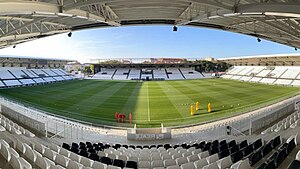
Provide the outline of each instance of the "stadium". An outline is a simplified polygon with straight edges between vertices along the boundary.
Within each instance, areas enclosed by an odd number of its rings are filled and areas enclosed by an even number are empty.
[[[8,169],[22,168],[54,169],[58,168],[77,169],[120,169],[124,168],[175,169],[223,169],[227,168],[236,169],[289,169],[300,168],[299,98],[300,74],[300,54],[276,54],[205,59],[189,58],[128,58],[92,59],[91,63],[82,65],[75,60],[30,57],[26,56],[0,56],[0,160],[1,168]],[[300,47],[299,38],[299,17],[300,5],[298,1],[245,1],[169,0],[139,1],[133,0],[86,0],[82,1],[62,0],[51,0],[29,1],[0,1],[0,48],[16,47],[16,45],[53,35],[67,33],[67,37],[72,37],[72,33],[91,28],[109,28],[136,25],[162,24],[171,25],[171,29],[176,32],[179,26],[202,27],[227,31],[252,36],[258,41],[267,40],[289,46],[296,49]]]

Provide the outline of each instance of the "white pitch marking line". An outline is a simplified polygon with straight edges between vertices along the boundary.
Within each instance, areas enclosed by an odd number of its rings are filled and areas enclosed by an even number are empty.
[[[147,83],[147,101],[148,105],[147,103],[148,107],[148,121],[150,121],[150,114],[149,103],[149,99],[148,86],[148,81]]]

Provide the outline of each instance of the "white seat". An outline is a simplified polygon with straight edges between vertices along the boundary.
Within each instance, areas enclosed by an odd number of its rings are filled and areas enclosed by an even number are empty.
[[[6,147],[7,148],[11,147],[9,145],[5,140],[1,139],[0,142],[0,149],[2,145]]]
[[[186,163],[181,165],[181,169],[196,169],[196,168],[193,162],[188,162],[190,163]]]
[[[53,151],[48,148],[45,148],[44,154],[43,155],[49,159],[53,161],[54,161],[55,158],[58,153],[57,153]]]
[[[32,167],[30,163],[23,158],[21,157],[20,156],[19,160],[23,169],[32,169]]]
[[[179,166],[183,164],[188,163],[188,161],[186,157],[180,157],[175,160],[177,164],[178,166],[179,164]]]
[[[133,161],[138,162],[138,157],[134,156],[132,156],[128,158],[128,161]]]
[[[51,149],[56,152],[59,152],[60,148],[60,147],[53,143],[51,143],[50,148]]]
[[[214,154],[206,158],[209,164],[212,163],[217,162],[215,161],[219,160],[218,154]]]
[[[147,156],[140,156],[139,161],[151,161],[151,159],[149,155]]]
[[[198,160],[199,160],[199,156],[196,154],[192,155],[191,155],[187,157],[188,161],[190,162],[194,162]]]
[[[67,167],[67,163],[68,161],[64,155],[58,154],[57,154],[54,161],[55,161],[55,163],[60,165],[64,167]]]
[[[299,161],[300,161],[300,149],[297,153],[297,154],[295,159]]]
[[[9,147],[8,150],[12,156],[13,155],[16,156],[18,159],[20,157],[18,153],[17,154],[16,150],[12,149],[14,148]]]
[[[57,165],[55,165],[51,164],[50,169],[66,169],[64,167]]]
[[[22,134],[19,130],[14,127],[13,126],[11,130],[13,134],[21,135]]]
[[[70,151],[70,155],[69,158],[74,161],[79,162],[80,160],[80,156],[75,153],[71,152]]]
[[[184,154],[183,152],[183,157],[187,157],[193,154],[191,153],[193,152],[185,152]]]
[[[205,158],[209,156],[209,152],[207,151],[203,151],[205,152],[202,152],[199,154],[198,155],[200,159],[201,159]]]
[[[151,161],[160,160],[161,160],[161,156],[159,155],[154,155],[152,156],[151,157]]]
[[[139,161],[138,164],[139,168],[150,168],[151,166],[149,161]]]
[[[178,166],[170,166],[165,169],[180,169],[180,167]]]
[[[122,160],[126,162],[128,161],[128,156],[122,155],[118,155],[117,158],[118,159]]]
[[[196,167],[197,168],[201,168],[207,165],[208,165],[208,163],[206,159],[207,158],[202,158],[204,159],[201,159],[197,161],[194,162],[194,163]]]
[[[9,152],[9,147],[6,147],[6,146],[2,144],[1,146],[0,153],[6,160],[8,163],[10,161],[11,157],[10,150]]]
[[[70,160],[67,165],[66,168],[69,169],[81,169],[83,165],[77,162]]]
[[[217,161],[217,163],[219,167],[219,169],[224,169],[230,167],[232,165],[232,161],[230,156],[228,156],[226,157],[221,159]]]
[[[21,162],[19,160],[16,156],[12,155],[11,157],[10,164],[13,168],[14,169],[23,169],[22,166]]]
[[[207,165],[202,168],[204,169],[219,169],[219,168],[216,162],[214,163],[212,163]],[[245,169],[246,169],[246,168],[245,167]]]
[[[163,161],[161,160],[155,160],[151,162],[151,166],[152,168],[159,167],[164,167]]]
[[[166,153],[167,154],[162,154],[161,156],[162,160],[172,159],[172,156],[171,155]]]
[[[82,164],[87,167],[91,167],[91,160],[85,157],[81,157],[80,162]]]
[[[93,169],[105,169],[107,165],[97,161],[94,161],[93,165],[92,166]]]
[[[69,151],[63,148],[61,148],[59,152],[59,154],[60,154],[66,157],[69,157],[70,153]],[[53,151],[55,151],[54,149]],[[56,152],[57,152],[57,151],[56,150]]]
[[[2,126],[0,124],[0,132],[3,132],[7,130]]]
[[[174,154],[173,153],[172,158],[175,159],[182,157],[182,154],[178,153]]]
[[[34,163],[35,162],[37,157],[36,156],[36,155],[31,148],[32,147],[30,147],[26,144],[24,144],[25,150],[25,154],[24,154],[26,158],[30,160],[30,161]]]
[[[106,169],[121,169],[121,168],[116,166],[108,165]]]
[[[41,156],[37,155],[37,157],[35,163],[39,168],[45,169],[49,169],[50,168],[50,164],[49,166],[45,159]]]
[[[25,153],[25,149],[24,144],[26,144],[27,146],[27,144],[22,142],[23,141],[17,140],[17,149],[20,153],[24,154]],[[28,145],[28,146],[29,146],[30,145]]]
[[[176,161],[172,159],[167,159],[163,161],[165,167],[172,166],[176,165]]]
[[[231,166],[231,169],[250,169],[251,167],[249,162],[249,158],[244,159],[246,160],[242,160],[236,163]]]
[[[107,157],[108,157],[113,160],[116,159],[116,155],[114,154],[109,153],[108,155],[107,153]]]
[[[45,150],[45,149],[49,149],[49,150],[51,149],[47,148],[41,144],[37,142],[32,143],[34,144],[34,149],[38,151],[39,153],[44,154]]]

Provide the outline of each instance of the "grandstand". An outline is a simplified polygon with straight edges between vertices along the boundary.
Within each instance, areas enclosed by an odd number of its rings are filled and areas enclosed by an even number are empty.
[[[101,70],[102,71],[98,72],[94,75],[93,75],[92,79],[109,80],[147,80],[145,79],[152,80],[176,80],[193,79],[212,78],[212,77],[211,73],[204,73],[197,71],[193,68],[161,68],[166,66],[165,65],[161,66],[162,65],[157,65],[157,66],[150,68],[146,69],[140,68],[100,68]]]
[[[20,68],[12,67],[14,68],[8,67],[2,67],[0,70],[0,88],[6,88],[15,87],[28,86],[42,84],[46,83],[50,83],[74,79],[72,76],[68,75],[68,73],[61,69],[34,69]]]

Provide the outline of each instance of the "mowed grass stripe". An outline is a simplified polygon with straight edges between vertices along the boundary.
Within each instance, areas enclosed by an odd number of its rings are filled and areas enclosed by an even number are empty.
[[[127,115],[130,113],[128,112],[122,112],[121,110],[125,107],[130,95],[132,95],[133,90],[137,84],[128,82],[129,83],[122,83],[125,85],[118,87],[113,93],[112,90],[109,97],[108,94],[106,98],[102,100],[102,102],[97,104],[90,112],[88,115],[92,117],[98,118],[99,114],[101,114],[101,118],[103,118],[103,117],[109,120],[109,119],[115,121],[114,116],[115,118],[115,112],[117,112],[122,113]],[[131,108],[135,106],[134,104],[132,105],[127,105]]]
[[[147,81],[146,83],[142,83],[142,84],[139,91],[138,92],[137,97],[137,101],[134,112],[134,120],[138,123],[143,123],[148,121],[148,98],[149,100],[148,96]],[[151,112],[151,109],[150,110]]]
[[[142,83],[138,82],[135,82],[131,84],[134,84],[131,89],[127,89],[132,91],[130,92],[132,93],[128,94],[128,98],[126,102],[123,106],[122,110],[119,112],[124,113],[127,115],[129,115],[129,113],[132,113],[134,122],[136,119],[136,117],[135,117],[137,113],[136,110],[136,105],[138,101],[138,97],[139,91],[142,85]]]
[[[174,87],[168,82],[163,82],[165,83],[158,83],[160,86],[162,90],[168,98],[173,106],[169,108],[174,110],[173,111],[175,111],[181,116],[178,116],[183,118],[189,116],[190,116],[189,110],[188,107],[187,107],[182,104],[186,104],[193,103],[193,100],[192,100],[183,93],[182,93],[180,88]],[[172,114],[172,110],[171,112]]]
[[[76,103],[75,101],[75,105],[68,108],[66,110],[71,112],[76,111],[82,111],[82,114],[84,114],[87,116],[91,116],[91,114],[92,114],[94,118],[94,111],[98,112],[98,114],[102,114],[102,116],[98,116],[99,119],[105,119],[109,113],[105,113],[98,110],[100,104],[101,105],[103,103],[113,95],[120,89],[128,83],[118,83],[120,82],[112,84],[111,84],[105,88],[99,87],[98,90],[91,93],[82,99],[78,102]]]
[[[151,121],[160,121],[163,119],[171,119],[175,117],[181,117],[181,115],[179,111],[175,108],[172,102],[166,93],[166,89],[163,87],[161,87],[165,85],[165,83],[153,82],[149,82],[149,98],[151,107],[150,108],[151,117]]]

